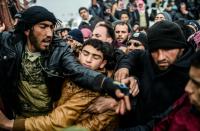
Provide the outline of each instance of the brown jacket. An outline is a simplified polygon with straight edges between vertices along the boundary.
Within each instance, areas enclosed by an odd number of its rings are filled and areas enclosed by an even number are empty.
[[[100,94],[83,88],[78,87],[77,85],[72,82],[68,80],[65,80],[62,91],[62,93],[61,97],[58,102],[56,107],[52,112],[45,116],[32,117],[24,119],[16,119],[14,123],[14,126],[13,131],[18,130],[23,131],[21,130],[32,131],[57,131],[70,126],[75,125],[81,126],[89,129],[90,130],[101,130],[105,128],[115,117],[116,116],[114,111],[109,111],[99,114],[90,114],[86,112],[83,112],[96,98],[100,96]]]

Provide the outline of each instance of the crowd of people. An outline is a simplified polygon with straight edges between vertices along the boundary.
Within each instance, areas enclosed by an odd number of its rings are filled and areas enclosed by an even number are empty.
[[[32,6],[14,16],[16,20],[13,29],[5,30],[5,23],[0,23],[0,126],[0,130],[32,131],[77,130],[83,131],[87,130],[96,131],[102,130],[115,131],[200,131],[200,49],[200,5],[199,1],[182,0],[157,0],[149,7],[146,6],[148,1],[140,0],[131,0],[125,5],[124,0],[91,0],[91,5],[89,8],[85,7],[80,7],[78,12],[82,20],[77,28],[63,27],[61,23],[52,12],[41,6]]]

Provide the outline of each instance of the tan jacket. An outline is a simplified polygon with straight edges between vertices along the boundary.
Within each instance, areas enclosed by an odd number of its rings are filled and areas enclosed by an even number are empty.
[[[58,102],[56,107],[52,112],[45,116],[31,117],[24,120],[25,119],[16,119],[14,123],[14,127],[13,130],[17,130],[36,131],[55,131],[74,125],[82,126],[87,128],[90,130],[99,130],[97,131],[104,129],[115,117],[116,116],[114,111],[108,111],[104,113],[100,114],[88,114],[87,112],[83,112],[96,98],[100,96],[100,94],[83,88],[78,87],[77,85],[72,82],[68,80],[67,79],[64,83],[60,100]]]

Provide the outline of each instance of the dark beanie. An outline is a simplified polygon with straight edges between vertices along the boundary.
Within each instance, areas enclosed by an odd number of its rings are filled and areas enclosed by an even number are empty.
[[[23,31],[30,29],[32,26],[40,22],[45,21],[49,21],[53,23],[55,25],[57,22],[57,20],[53,13],[52,13],[45,8],[40,6],[33,6],[27,9],[23,12],[21,13],[21,17],[18,24],[17,23],[16,29]]]
[[[186,40],[184,35],[181,29],[176,23],[172,22],[170,22],[165,20],[156,23],[147,30],[148,43],[148,47],[150,51],[152,51],[158,49],[168,49],[183,48],[187,47]]]
[[[74,29],[70,31],[68,35],[69,35],[75,40],[81,43],[83,43],[83,36],[82,32],[78,29]]]
[[[129,40],[131,40],[131,39],[140,41],[144,46],[146,49],[147,45],[147,35],[143,32],[135,32],[131,34]]]

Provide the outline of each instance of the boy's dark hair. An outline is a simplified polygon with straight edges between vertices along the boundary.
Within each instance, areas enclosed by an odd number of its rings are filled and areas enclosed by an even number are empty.
[[[111,45],[108,43],[106,43],[100,40],[96,39],[87,39],[89,40],[85,41],[82,48],[83,48],[87,45],[89,45],[93,47],[99,51],[101,51],[103,54],[103,58],[104,60],[108,60],[111,55],[113,54],[113,50]]]
[[[200,50],[198,50],[193,56],[191,60],[191,66],[198,68],[200,68]]]
[[[80,7],[78,11],[79,11],[79,15],[82,10],[86,10],[88,13],[88,9],[85,7]]]

